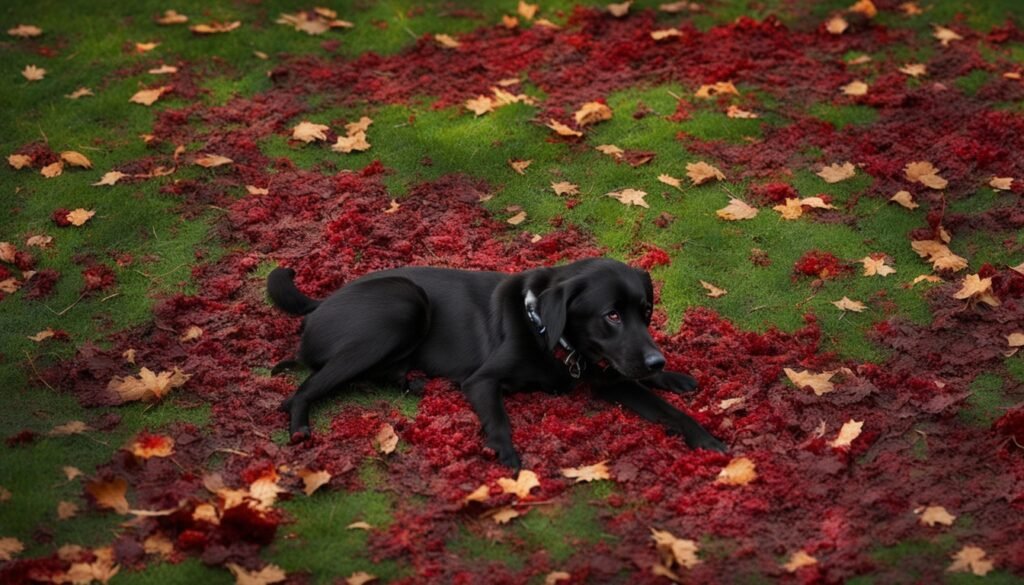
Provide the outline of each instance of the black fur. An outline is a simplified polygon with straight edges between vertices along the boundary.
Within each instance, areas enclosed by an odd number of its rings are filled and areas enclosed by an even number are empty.
[[[365,378],[403,380],[411,369],[458,382],[481,421],[486,442],[503,464],[518,470],[522,463],[512,444],[510,423],[501,398],[504,391],[533,390],[566,391],[582,380],[590,383],[596,395],[621,405],[680,434],[691,447],[724,451],[726,447],[691,418],[650,391],[653,387],[680,393],[696,390],[696,380],[685,374],[661,371],[666,361],[647,331],[654,297],[650,275],[610,259],[587,259],[560,267],[535,269],[516,274],[409,267],[369,274],[347,285],[320,302],[309,298],[295,288],[292,269],[276,268],[268,278],[268,294],[278,308],[305,317],[298,359],[314,371],[281,407],[290,414],[290,430],[293,442],[309,438],[309,407],[317,399],[353,380]],[[563,337],[583,360],[583,374],[578,380],[553,352]],[[529,318],[524,302],[529,291],[535,295],[539,325]]]

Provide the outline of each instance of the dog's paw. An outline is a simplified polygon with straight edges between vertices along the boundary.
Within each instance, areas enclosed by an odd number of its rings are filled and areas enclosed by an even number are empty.
[[[698,388],[698,383],[696,379],[691,376],[685,374],[674,372],[665,372],[660,375],[659,381],[665,390],[679,394],[695,392]]]
[[[294,445],[302,443],[311,439],[311,431],[306,425],[290,431],[290,444]]]
[[[518,477],[518,474],[522,467],[521,460],[517,452],[513,449],[502,449],[497,451],[498,461],[503,465],[513,470],[514,476]]]
[[[692,449],[703,449],[723,453],[727,453],[728,451],[727,445],[723,442],[709,434],[703,434],[692,439],[687,439],[688,446]]]

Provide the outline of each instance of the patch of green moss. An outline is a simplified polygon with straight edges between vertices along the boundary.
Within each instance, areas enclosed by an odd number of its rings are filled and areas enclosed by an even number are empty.
[[[840,105],[824,103],[816,103],[810,109],[810,114],[817,118],[830,123],[839,130],[851,125],[858,126],[865,126],[874,123],[878,117],[878,111],[873,107],[862,105]]]
[[[973,380],[970,386],[971,393],[965,406],[960,409],[958,416],[967,424],[980,427],[989,427],[995,419],[1002,415],[1007,407],[1012,404],[1003,393],[1004,383],[1003,377],[990,373],[981,373]]]

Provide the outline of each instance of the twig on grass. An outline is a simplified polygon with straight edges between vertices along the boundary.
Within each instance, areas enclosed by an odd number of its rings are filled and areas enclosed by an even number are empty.
[[[50,385],[39,373],[34,364],[34,360],[28,351],[24,351],[29,364],[36,378],[40,381],[48,388],[55,393],[58,391]]]
[[[62,316],[81,301],[86,295],[86,293],[82,293],[77,300],[67,307],[59,312],[56,312],[47,305],[43,305],[49,310],[53,313],[58,316]]]

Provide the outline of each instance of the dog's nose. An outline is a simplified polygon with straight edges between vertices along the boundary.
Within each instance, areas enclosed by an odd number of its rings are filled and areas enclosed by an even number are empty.
[[[645,355],[644,362],[647,369],[651,371],[660,371],[665,365],[666,361],[664,357],[661,353],[656,352]]]

